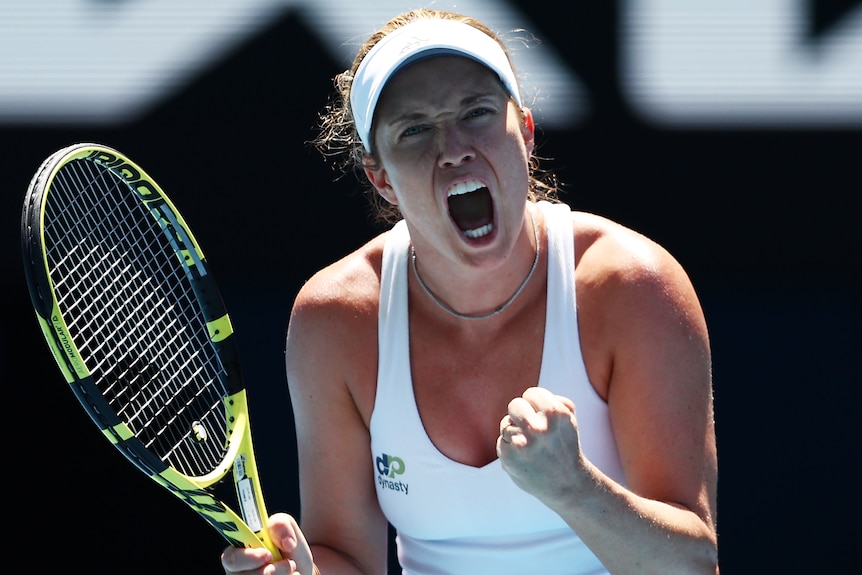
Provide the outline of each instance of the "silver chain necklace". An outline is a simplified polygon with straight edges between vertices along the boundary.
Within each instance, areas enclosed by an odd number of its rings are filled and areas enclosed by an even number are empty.
[[[418,282],[422,289],[432,301],[449,314],[460,319],[471,320],[477,320],[488,319],[501,313],[514,302],[524,289],[531,279],[538,265],[540,253],[539,244],[539,236],[533,212],[530,209],[530,215],[533,228],[536,248],[535,255],[531,268],[524,280],[510,298],[501,305],[490,312],[479,315],[472,315],[460,313],[453,309],[436,296],[427,286],[420,275],[417,267],[415,250],[411,243],[410,252],[412,268]]]

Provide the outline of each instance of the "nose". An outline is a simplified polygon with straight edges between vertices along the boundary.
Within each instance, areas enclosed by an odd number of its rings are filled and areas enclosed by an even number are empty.
[[[455,128],[446,128],[439,131],[440,146],[439,167],[453,167],[461,165],[472,160],[475,156],[475,151],[465,138]]]

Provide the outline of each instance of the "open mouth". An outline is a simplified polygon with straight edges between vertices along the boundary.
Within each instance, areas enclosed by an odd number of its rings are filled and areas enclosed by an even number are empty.
[[[472,180],[465,182],[461,182],[452,187],[448,193],[448,202],[449,212],[453,220],[466,237],[473,239],[480,238],[489,234],[493,229],[493,202],[489,190],[480,182],[476,180]]]

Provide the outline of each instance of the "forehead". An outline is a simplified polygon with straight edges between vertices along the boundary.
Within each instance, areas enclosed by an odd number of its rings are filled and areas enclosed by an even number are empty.
[[[409,107],[421,102],[441,104],[445,101],[498,95],[506,97],[507,93],[498,75],[482,64],[470,58],[452,55],[435,55],[411,63],[394,74],[383,89],[378,108],[380,112],[397,108]]]

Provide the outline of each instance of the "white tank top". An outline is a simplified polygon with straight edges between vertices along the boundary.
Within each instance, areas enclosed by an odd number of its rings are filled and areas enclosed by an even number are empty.
[[[567,575],[608,573],[595,556],[556,513],[516,486],[501,467],[499,459],[479,468],[455,462],[441,453],[426,435],[415,401],[409,360],[407,282],[409,270],[409,233],[403,221],[394,226],[384,245],[378,326],[379,358],[375,404],[370,423],[371,445],[377,495],[384,514],[397,531],[398,555],[405,575],[435,574],[534,573]],[[610,424],[607,407],[588,380],[580,348],[575,295],[572,215],[568,205],[538,202],[548,226],[548,296],[543,357],[538,385],[572,399],[576,405],[582,450],[593,463],[618,482],[625,483]],[[525,388],[537,382],[525,382]]]

